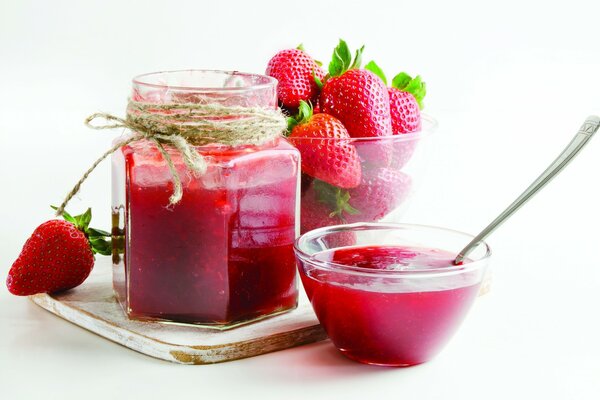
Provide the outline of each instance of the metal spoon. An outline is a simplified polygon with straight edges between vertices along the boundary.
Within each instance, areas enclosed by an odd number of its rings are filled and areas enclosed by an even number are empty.
[[[464,248],[460,251],[454,262],[456,264],[461,263],[472,250],[486,238],[519,209],[554,177],[575,157],[594,134],[600,128],[600,117],[596,116],[590,116],[585,121],[575,136],[569,144],[563,151],[541,175],[510,205],[480,233]]]

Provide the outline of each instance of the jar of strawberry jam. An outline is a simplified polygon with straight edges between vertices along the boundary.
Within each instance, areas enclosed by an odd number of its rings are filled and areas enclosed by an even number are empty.
[[[156,142],[150,139],[137,140],[123,146],[112,155],[113,198],[113,284],[119,301],[130,318],[189,323],[224,329],[296,308],[297,302],[297,286],[293,244],[298,231],[299,152],[280,135],[262,144],[227,144],[212,142],[192,146],[207,164],[201,174],[191,172],[180,151],[166,142],[162,146],[178,173],[181,185],[181,199],[174,204],[170,200],[174,190],[173,172]],[[274,110],[277,106],[276,81],[271,77],[233,72],[192,70],[152,73],[133,78],[132,101],[159,105],[198,104],[219,104],[243,112],[245,107]],[[213,118],[236,119],[236,114]]]

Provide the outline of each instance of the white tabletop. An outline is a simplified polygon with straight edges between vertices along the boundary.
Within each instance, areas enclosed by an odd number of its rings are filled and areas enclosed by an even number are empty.
[[[291,16],[281,2],[191,2],[186,5],[159,1],[129,3],[107,0],[94,7],[92,2],[39,2],[10,0],[0,3],[0,222],[0,274],[2,280],[33,228],[52,216],[48,204],[57,204],[91,162],[107,147],[116,133],[87,131],[82,125],[83,118],[94,111],[123,112],[131,75],[162,69],[200,67],[261,71],[272,52],[301,42],[325,61],[339,36],[346,38],[353,47],[365,42],[368,60],[375,57],[390,76],[401,69],[421,73],[428,84],[426,111],[441,122],[428,174],[404,218],[406,222],[438,225],[475,233],[520,193],[563,148],[588,114],[600,113],[600,53],[597,49],[598,2],[569,1],[569,8],[519,1],[503,1],[497,7],[469,1],[440,2],[422,1],[411,6],[397,2],[346,2],[343,9],[319,2],[307,7],[313,16]],[[234,362],[204,366],[177,366],[132,352],[73,325],[0,288],[0,399],[51,399],[168,398],[188,396],[203,398],[390,398],[417,399],[596,398],[600,390],[600,264],[598,256],[600,138],[595,138],[572,165],[490,239],[494,277],[491,293],[479,299],[458,334],[434,361],[416,367],[399,369],[364,366],[343,358],[328,341]],[[75,212],[92,205],[97,227],[109,227],[110,166],[106,162],[95,172],[71,207]]]

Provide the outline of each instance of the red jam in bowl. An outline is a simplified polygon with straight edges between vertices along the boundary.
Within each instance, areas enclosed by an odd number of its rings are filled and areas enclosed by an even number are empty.
[[[434,357],[450,339],[462,322],[478,293],[481,281],[481,272],[469,270],[467,261],[464,266],[453,266],[454,254],[443,250],[414,247],[386,246],[365,246],[361,247],[343,247],[319,252],[313,255],[311,261],[298,257],[301,278],[316,315],[336,347],[346,356],[361,363],[391,366],[408,366],[422,363]]]

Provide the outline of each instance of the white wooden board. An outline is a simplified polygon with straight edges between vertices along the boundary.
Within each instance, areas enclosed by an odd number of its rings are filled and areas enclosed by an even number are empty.
[[[326,335],[317,320],[305,296],[301,296],[299,307],[293,311],[257,322],[224,331],[220,331],[187,325],[176,325],[153,322],[141,322],[128,319],[117,302],[112,289],[111,267],[109,258],[97,259],[95,269],[84,284],[67,292],[53,295],[41,294],[29,297],[34,303],[56,315],[112,341],[149,356],[181,364],[208,364],[234,360],[280,350],[325,339]]]

